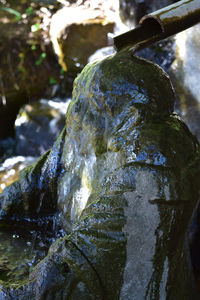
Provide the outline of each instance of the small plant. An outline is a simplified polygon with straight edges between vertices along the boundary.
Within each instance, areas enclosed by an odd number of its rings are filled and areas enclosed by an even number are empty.
[[[39,31],[40,29],[40,24],[38,23],[36,23],[32,25],[31,28],[31,32],[34,32],[32,33]]]
[[[41,53],[41,54],[37,60],[36,59],[35,65],[38,66],[41,64],[46,57],[46,53],[42,52],[44,53]]]
[[[50,77],[49,80],[49,84],[52,85],[56,84],[57,83],[55,78],[54,77]]]
[[[22,19],[22,14],[14,9],[7,7],[1,7],[0,10],[2,10],[14,15],[15,15],[15,20],[18,21]]]
[[[25,12],[25,13],[27,17],[33,14],[34,12],[34,10],[31,6],[27,8]]]

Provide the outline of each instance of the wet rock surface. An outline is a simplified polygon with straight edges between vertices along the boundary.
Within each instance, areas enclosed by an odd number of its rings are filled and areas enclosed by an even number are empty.
[[[177,109],[185,121],[188,125],[191,131],[197,136],[198,140],[200,140],[199,125],[200,127],[200,88],[199,84],[200,80],[199,63],[199,48],[200,50],[199,41],[200,25],[197,25],[183,32],[178,34],[176,38],[176,58],[171,68],[171,75],[173,82],[175,88],[178,96]]]
[[[48,100],[42,99],[42,100],[26,105],[20,110],[15,122],[16,149],[16,154],[26,156],[38,156],[43,155],[45,151],[49,150],[58,137],[61,131],[65,125],[65,114],[69,103],[71,99],[70,98],[64,99],[61,102],[60,99]]]
[[[174,38],[168,38],[152,45],[150,47],[137,51],[136,55],[149,60],[157,64],[162,67],[163,70],[169,74],[171,69],[171,66],[174,61],[175,57],[175,43]]]
[[[66,126],[54,146],[33,165],[22,172],[18,181],[6,189],[0,197],[0,214],[2,219],[30,217],[52,214],[58,209],[63,228],[67,231],[67,235],[57,240],[50,248],[48,254],[33,270],[20,287],[13,284],[14,289],[1,281],[0,299],[63,299],[176,299],[195,300],[195,290],[193,286],[193,277],[188,250],[185,245],[186,233],[192,213],[198,199],[199,145],[186,126],[173,112],[175,95],[168,77],[160,68],[151,63],[133,56],[129,53],[119,53],[103,60],[87,65],[75,81],[72,101],[69,106],[66,116]]]

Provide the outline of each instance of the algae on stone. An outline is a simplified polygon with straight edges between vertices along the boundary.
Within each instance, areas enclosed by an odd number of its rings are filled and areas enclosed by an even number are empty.
[[[195,299],[193,284],[193,278],[188,250],[185,245],[186,233],[198,197],[197,180],[199,169],[199,145],[186,126],[173,112],[174,92],[168,77],[158,66],[134,56],[129,52],[122,52],[86,66],[74,83],[73,98],[66,115],[66,126],[52,150],[48,152],[34,165],[22,173],[19,181],[8,187],[0,197],[1,203],[0,215],[4,218],[30,216],[51,213],[57,209],[60,213],[62,224],[68,235],[56,241],[50,248],[48,256],[37,265],[21,288],[12,289],[2,285],[0,295],[1,299],[13,299],[12,297],[23,299],[88,299],[171,299]]]

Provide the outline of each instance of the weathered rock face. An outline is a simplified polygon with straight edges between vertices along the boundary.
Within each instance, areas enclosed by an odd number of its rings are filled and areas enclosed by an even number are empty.
[[[200,55],[199,48],[200,50],[199,39],[200,29],[200,25],[197,25],[183,32],[178,34],[176,40],[176,59],[173,64],[171,70],[172,79],[176,90],[178,95],[178,104],[180,112],[185,121],[188,125],[190,129],[197,137],[200,141],[200,134],[199,130],[200,122],[200,74],[199,69],[200,65],[199,63]]]
[[[162,41],[156,43],[148,47],[137,52],[136,55],[154,62],[163,68],[165,72],[170,73],[170,69],[173,62],[175,58],[175,45],[174,38],[169,38]]]
[[[60,65],[62,66],[63,70],[77,74],[87,64],[89,56],[93,54],[98,49],[108,45],[107,34],[114,31],[114,16],[110,18],[104,14],[102,10],[98,9],[98,7],[93,8],[88,8],[83,5],[76,7],[64,7],[53,15],[51,22],[50,33],[51,38],[54,48],[54,50],[58,57]]]
[[[65,237],[57,240],[49,250],[48,256],[37,265],[28,278],[14,289],[1,282],[0,299],[60,299],[140,299],[195,299],[190,263],[185,243],[186,231],[198,197],[196,181],[199,161],[199,145],[182,121],[173,113],[174,93],[169,80],[165,73],[157,66],[134,56],[130,53],[119,53],[103,60],[86,66],[74,83],[73,98],[66,115],[66,127],[51,150],[41,157],[38,162],[21,173],[20,179],[5,190],[0,197],[1,205],[0,215],[5,218],[41,215],[52,213],[59,209],[63,226],[68,233]]]
[[[65,114],[69,103],[71,98],[64,102],[50,100],[50,101],[44,99],[33,103],[25,105],[24,107],[20,109],[19,113],[15,122],[16,146],[16,155],[33,156],[40,156],[51,147],[58,137],[61,131],[65,125]]]
[[[40,13],[40,17],[35,13],[40,11],[37,5],[30,6],[30,1],[17,1],[10,1],[10,8],[8,4],[2,8],[12,9],[18,13],[20,19],[17,21],[15,15],[4,10],[0,10],[0,24],[1,28],[0,35],[0,59],[1,63],[0,70],[0,136],[5,137],[13,131],[13,125],[15,118],[20,106],[27,102],[28,100],[37,99],[46,93],[46,96],[51,94],[52,90],[50,79],[53,78],[55,82],[60,82],[60,67],[53,52],[47,32],[42,27],[42,21],[45,14]]]
[[[132,0],[120,0],[120,10],[122,19],[132,25],[138,23],[141,18],[145,15],[161,8],[169,5],[178,1],[180,0]]]

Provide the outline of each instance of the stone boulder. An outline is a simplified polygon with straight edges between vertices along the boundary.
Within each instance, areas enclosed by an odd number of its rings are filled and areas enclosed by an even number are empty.
[[[45,151],[49,150],[58,137],[65,124],[65,116],[68,105],[71,99],[62,102],[54,100],[48,100],[42,99],[42,100],[26,105],[20,109],[19,113],[15,122],[16,149],[16,154],[26,156],[38,156],[42,155]]]
[[[175,60],[171,68],[171,74],[172,80],[178,96],[177,109],[180,113],[192,132],[197,136],[198,140],[200,140],[200,130],[199,132],[200,124],[200,50],[199,38],[200,30],[200,25],[197,25],[183,32],[178,34],[176,38],[176,53]]]
[[[145,60],[135,57],[129,52],[123,52],[108,57],[104,60],[87,65],[75,81],[72,100],[66,115],[66,125],[52,149],[43,155],[36,164],[22,171],[20,178],[3,192],[0,197],[0,216],[6,220],[10,218],[32,218],[36,216],[52,214],[58,211],[66,235],[55,242],[50,248],[48,254],[21,283],[9,285],[1,281],[0,299],[16,299],[96,299],[182,299],[187,300],[196,299],[191,263],[186,235],[191,216],[198,199],[199,145],[184,123],[173,112],[175,95],[168,77],[159,67]]]
[[[107,34],[114,31],[115,13],[109,10],[109,16],[102,8],[96,7],[92,8],[85,5],[79,5],[81,6],[64,7],[55,13],[52,18],[50,28],[50,32],[51,40],[53,44],[54,50],[58,57],[59,62],[65,72],[66,71],[76,74],[81,71],[88,61],[88,59],[96,50],[108,45],[108,39]]]

